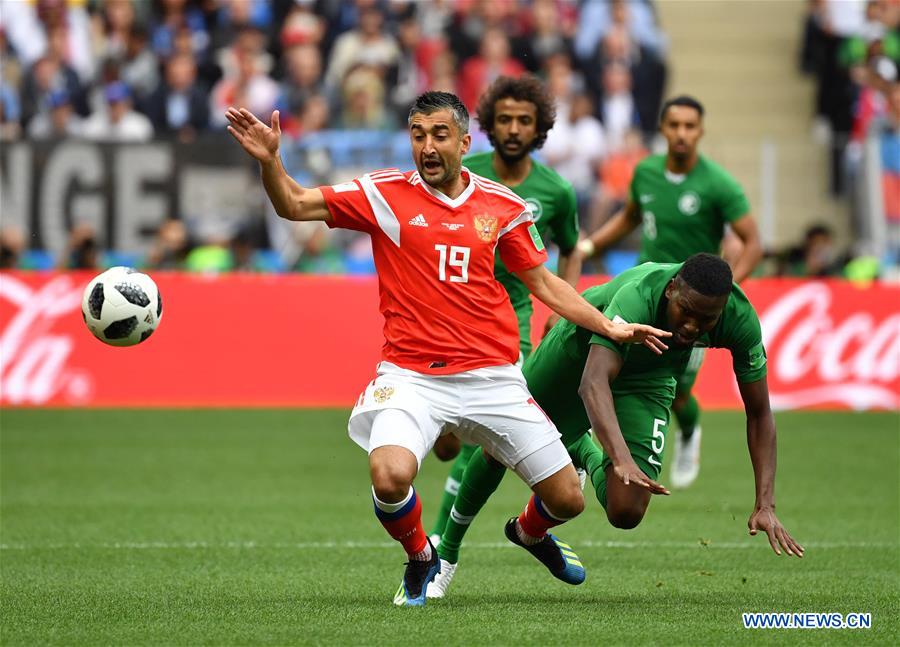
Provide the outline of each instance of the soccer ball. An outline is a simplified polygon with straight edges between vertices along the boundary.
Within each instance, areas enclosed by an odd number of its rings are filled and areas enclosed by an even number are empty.
[[[119,266],[105,271],[90,281],[84,290],[82,304],[82,312],[85,323],[92,334],[104,343],[115,346],[133,346],[146,340],[158,326],[162,313],[162,302],[157,286],[149,276],[129,267]]]

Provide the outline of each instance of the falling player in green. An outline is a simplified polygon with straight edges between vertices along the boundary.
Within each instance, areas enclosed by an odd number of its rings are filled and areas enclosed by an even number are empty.
[[[675,396],[676,380],[696,347],[728,348],[746,413],[748,446],[755,478],[755,504],[747,524],[751,535],[764,531],[774,552],[802,557],[804,550],[790,535],[775,515],[776,430],[769,400],[766,376],[766,356],[757,314],[740,288],[732,282],[732,273],[727,263],[716,255],[700,253],[679,264],[649,263],[627,270],[608,283],[588,289],[582,296],[614,321],[651,324],[672,331],[668,352],[658,355],[636,346],[619,345],[564,320],[555,325],[524,365],[523,371],[532,395],[558,429],[575,465],[585,470],[611,525],[627,530],[636,527],[645,516],[652,494],[669,494],[657,481],[663,464],[670,407]],[[469,523],[501,481],[506,469],[479,449],[473,456],[463,478],[456,505]],[[438,549],[443,570],[427,593],[432,597],[443,597],[456,570],[462,537],[447,530]],[[602,451],[591,439],[591,428],[602,446]]]
[[[680,262],[700,251],[719,255],[728,226],[741,250],[732,262],[735,281],[740,283],[750,275],[763,255],[756,224],[750,213],[750,206],[738,182],[720,166],[698,152],[698,143],[703,134],[703,106],[693,97],[681,96],[666,101],[661,111],[660,131],[667,141],[668,153],[648,157],[637,165],[631,183],[629,197],[625,207],[594,233],[579,244],[576,256],[589,257],[611,246],[638,227],[642,226],[639,262]],[[679,378],[673,408],[681,431],[675,444],[671,481],[674,488],[687,487],[695,480],[699,472],[701,430],[699,425],[700,407],[691,392],[706,350],[698,347]]]
[[[542,146],[555,120],[554,101],[539,80],[530,76],[515,78],[501,76],[493,82],[480,99],[477,114],[480,126],[487,135],[495,150],[469,155],[462,162],[471,172],[503,184],[528,203],[542,241],[553,241],[559,248],[558,275],[574,286],[578,282],[581,264],[572,261],[579,234],[576,198],[573,186],[552,169],[534,160],[530,153]],[[435,544],[443,532],[450,516],[457,489],[469,459],[476,448],[473,444],[459,447],[458,440],[450,433],[439,440],[434,449],[436,455],[444,461],[456,456],[445,486],[441,506],[430,534]],[[497,254],[495,262],[495,277],[506,288],[519,322],[521,360],[532,351],[530,320],[534,311],[528,289],[515,275],[508,271]]]

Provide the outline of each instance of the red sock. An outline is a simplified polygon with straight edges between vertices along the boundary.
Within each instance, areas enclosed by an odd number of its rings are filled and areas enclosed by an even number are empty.
[[[428,540],[421,521],[421,503],[414,489],[411,487],[409,496],[402,502],[395,504],[386,504],[380,501],[373,495],[376,515],[391,537],[400,542],[408,555],[412,556],[425,550],[428,544]]]
[[[539,538],[544,536],[549,528],[562,524],[565,520],[559,519],[552,516],[541,501],[536,495],[532,495],[524,510],[517,519],[523,531],[531,537]]]

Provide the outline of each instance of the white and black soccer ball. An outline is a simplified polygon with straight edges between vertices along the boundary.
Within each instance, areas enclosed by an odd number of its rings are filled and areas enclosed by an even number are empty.
[[[146,340],[156,329],[162,316],[162,301],[157,287],[151,277],[132,268],[119,266],[105,271],[90,281],[84,290],[82,304],[82,313],[86,324],[91,333],[104,343],[115,346],[133,346]]]

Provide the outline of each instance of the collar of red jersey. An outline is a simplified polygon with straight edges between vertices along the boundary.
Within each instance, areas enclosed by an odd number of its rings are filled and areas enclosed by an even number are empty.
[[[475,187],[475,182],[472,174],[465,166],[461,166],[461,172],[466,174],[468,178],[468,182],[466,187],[460,195],[453,199],[429,185],[419,176],[419,183],[423,189],[448,206],[455,209],[464,204],[474,191]],[[415,175],[419,175],[417,171]]]

